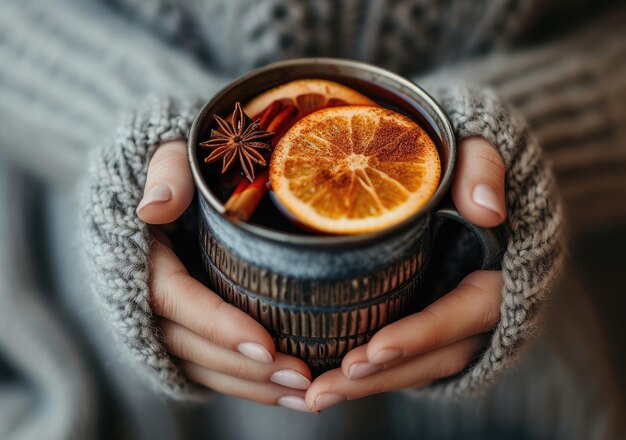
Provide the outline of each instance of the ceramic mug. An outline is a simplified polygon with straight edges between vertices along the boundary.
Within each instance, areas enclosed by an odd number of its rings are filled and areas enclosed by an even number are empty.
[[[382,327],[415,311],[435,236],[444,218],[459,221],[474,231],[483,246],[482,269],[499,269],[505,243],[503,229],[481,229],[466,221],[451,204],[447,196],[454,173],[457,149],[451,125],[441,107],[416,84],[381,68],[348,60],[321,58],[310,58],[279,62],[254,70],[226,86],[202,107],[191,128],[188,145],[189,162],[198,191],[198,213],[199,237],[204,269],[211,289],[261,323],[273,337],[278,351],[305,359],[315,376],[327,370],[339,367],[343,356],[350,350],[365,343]],[[213,122],[212,114],[229,114],[236,100],[244,103],[261,92],[289,81],[302,78],[323,78],[342,83],[388,105],[418,121],[434,140],[441,160],[442,176],[436,192],[420,211],[399,224],[381,231],[359,235],[319,236],[282,231],[255,224],[235,221],[224,216],[224,205],[210,187],[203,161],[204,153],[198,149],[199,142],[208,139]]]

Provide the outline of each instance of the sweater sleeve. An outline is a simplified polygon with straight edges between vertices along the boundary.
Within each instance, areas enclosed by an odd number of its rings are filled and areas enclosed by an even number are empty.
[[[114,141],[93,151],[89,160],[90,165],[81,188],[81,220],[82,250],[91,288],[102,306],[105,319],[111,326],[122,352],[135,367],[137,372],[166,394],[177,399],[188,399],[206,395],[187,381],[165,349],[152,315],[148,285],[149,267],[149,250],[153,239],[146,224],[136,216],[135,209],[143,194],[149,160],[161,142],[185,137],[197,110],[197,105],[169,99],[152,98],[144,110],[130,114],[118,129]]]
[[[499,53],[471,63],[458,65],[416,80],[438,99],[448,114],[459,138],[475,135],[483,136],[499,149],[506,164],[506,193],[510,236],[502,267],[505,284],[502,293],[501,319],[492,336],[488,348],[465,372],[451,380],[438,383],[431,388],[435,395],[469,395],[482,393],[505,371],[514,364],[525,341],[537,331],[542,305],[550,293],[551,282],[557,272],[562,252],[561,229],[567,228],[567,235],[574,236],[626,219],[626,206],[623,202],[626,189],[626,132],[626,31],[623,24],[626,19],[626,7],[597,18],[586,27],[546,46],[513,53]],[[562,209],[555,194],[555,181],[558,186]],[[482,84],[470,87],[463,83]]]
[[[482,136],[498,149],[502,156],[506,167],[505,177],[508,241],[502,264],[504,283],[502,291],[501,318],[493,332],[487,349],[466,371],[456,377],[439,382],[427,390],[434,395],[455,396],[469,396],[483,393],[502,373],[514,365],[524,342],[536,332],[542,303],[549,294],[554,277],[557,273],[563,251],[563,242],[561,232],[561,208],[552,173],[545,161],[536,139],[528,131],[526,124],[518,114],[502,102],[493,90],[438,77],[423,78],[419,81],[438,101],[448,116],[458,139],[473,136]]]
[[[120,16],[101,2],[72,0],[26,0],[3,2],[0,12],[0,97],[0,150],[7,159],[52,185],[72,186],[83,172],[88,151],[104,142],[118,122],[124,110],[137,107],[151,93],[181,97],[211,96],[226,80],[202,67],[190,53],[165,44],[144,26]]]
[[[438,73],[439,77],[459,77],[491,87],[522,115],[552,164],[563,200],[568,233],[573,237],[614,224],[623,224],[626,219],[626,161],[626,47],[626,7],[612,9],[609,13],[598,17],[586,26],[549,44],[512,53],[497,53],[475,62],[455,66]]]

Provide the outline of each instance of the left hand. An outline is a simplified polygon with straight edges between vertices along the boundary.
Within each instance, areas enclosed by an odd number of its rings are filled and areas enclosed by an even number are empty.
[[[461,372],[484,348],[489,341],[485,333],[494,328],[500,317],[501,294],[503,280],[501,271],[478,271],[469,275],[452,291],[420,312],[410,315],[383,328],[375,334],[369,342],[350,351],[343,360],[341,368],[326,372],[315,380],[306,392],[305,400],[311,411],[319,411],[346,400],[351,400],[373,394],[397,390],[410,387],[422,387],[437,379]],[[481,137],[472,137],[463,140],[459,146],[459,161],[452,189],[452,196],[457,209],[471,222],[482,227],[496,227],[506,219],[504,177],[505,167],[501,156],[493,146]]]

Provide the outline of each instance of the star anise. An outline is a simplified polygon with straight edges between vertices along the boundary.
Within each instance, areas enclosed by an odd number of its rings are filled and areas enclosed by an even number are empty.
[[[274,133],[265,131],[260,129],[258,120],[253,122],[243,110],[239,102],[237,102],[229,123],[218,115],[214,115],[219,129],[211,129],[210,140],[200,143],[201,147],[214,150],[205,159],[205,163],[210,164],[223,157],[222,174],[231,169],[238,157],[243,172],[250,181],[254,181],[255,175],[254,165],[267,166],[267,160],[258,150],[271,150],[270,142]]]

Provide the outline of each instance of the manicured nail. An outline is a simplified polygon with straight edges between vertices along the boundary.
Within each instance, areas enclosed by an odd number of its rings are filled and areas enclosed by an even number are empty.
[[[143,198],[138,205],[136,211],[138,212],[147,206],[156,203],[161,203],[169,201],[172,197],[172,192],[169,186],[165,184],[159,184],[146,193]]]
[[[370,359],[371,362],[377,364],[381,364],[395,360],[401,358],[403,355],[403,350],[397,348],[391,347],[381,349],[375,353]]]
[[[283,396],[278,399],[277,403],[281,406],[291,409],[304,412],[311,412],[306,403],[304,399],[298,396]]]
[[[273,363],[273,358],[270,352],[263,346],[257,343],[253,342],[246,342],[238,344],[237,348],[238,351],[245,356],[255,361],[266,363]]]
[[[304,376],[298,372],[294,370],[289,370],[285,369],[274,372],[270,378],[271,382],[291,388],[298,389],[306,389],[311,385],[311,381]]]
[[[347,400],[346,396],[338,394],[332,393],[320,393],[315,399],[311,409],[313,411],[319,411],[323,410]]]
[[[478,184],[473,188],[472,198],[475,203],[497,214],[503,218],[506,216],[505,209],[500,200],[495,190],[490,186],[486,184]]]
[[[364,377],[374,373],[383,369],[382,365],[365,362],[356,362],[349,367],[348,374],[348,379],[356,379]]]

